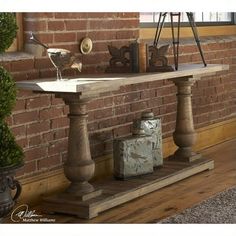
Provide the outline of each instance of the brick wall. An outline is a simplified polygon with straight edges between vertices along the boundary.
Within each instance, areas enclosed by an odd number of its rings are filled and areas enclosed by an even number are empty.
[[[83,63],[83,73],[102,73],[110,58],[107,48],[108,43],[118,46],[127,44],[138,37],[139,17],[138,13],[24,13],[24,43],[28,43],[28,31],[33,31],[39,39],[50,46],[65,48],[77,53]],[[175,94],[177,89],[170,81],[158,81],[150,83],[144,83],[122,87],[119,91],[102,94],[99,98],[90,102],[89,107],[88,127],[92,157],[95,158],[112,152],[112,141],[114,137],[124,136],[130,133],[133,119],[139,117],[143,111],[151,110],[162,119],[163,138],[171,135],[175,126],[176,102]],[[68,107],[64,105],[61,99],[57,99],[52,95],[35,94],[28,91],[19,91],[17,103],[12,116],[8,120],[19,144],[24,148],[25,156],[25,167],[19,172],[19,176],[35,175],[46,170],[59,168],[66,157],[68,129],[68,122],[67,118]],[[193,88],[193,108],[195,127],[201,127],[230,118],[236,113],[236,37],[221,38],[205,39],[203,46],[207,63],[225,63],[230,64],[230,71],[198,82]],[[40,56],[21,55],[20,59],[4,59],[1,63],[11,72],[16,80],[35,79],[55,76],[55,70],[52,66],[45,52]],[[180,63],[195,62],[201,62],[196,48],[193,42],[186,41],[180,48]],[[94,43],[93,53],[83,57],[79,54],[78,41],[85,36],[90,36]],[[63,73],[69,75],[75,75],[75,70],[68,70]]]

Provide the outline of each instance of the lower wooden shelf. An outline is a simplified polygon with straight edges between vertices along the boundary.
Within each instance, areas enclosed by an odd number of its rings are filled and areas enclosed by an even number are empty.
[[[45,198],[43,204],[43,211],[50,213],[63,213],[75,215],[81,218],[90,219],[96,217],[99,213],[134,199],[169,185],[206,170],[214,169],[214,162],[215,161],[203,158],[202,158],[190,163],[167,160],[164,160],[163,167],[156,169],[153,174],[142,176],[124,181],[120,180],[116,180],[112,177],[101,181],[94,182],[93,185],[97,189],[102,189],[102,194],[87,201],[81,201],[75,196],[70,196],[67,194],[60,194]]]

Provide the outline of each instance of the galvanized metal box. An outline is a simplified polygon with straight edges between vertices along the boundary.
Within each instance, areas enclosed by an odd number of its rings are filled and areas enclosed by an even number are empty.
[[[154,172],[153,171],[153,166],[152,141],[152,137],[145,135],[144,130],[142,135],[135,135],[128,137],[123,138],[115,139],[113,143],[113,147],[114,169],[114,177],[121,179],[126,179],[132,177],[150,173]]]
[[[159,118],[155,118],[153,113],[151,112],[145,112],[144,114],[143,112],[141,119],[134,120],[133,127],[135,129],[143,129],[147,135],[151,135],[152,137],[152,151],[154,167],[162,166],[163,165],[163,161],[162,142],[162,136],[161,123],[161,119]]]

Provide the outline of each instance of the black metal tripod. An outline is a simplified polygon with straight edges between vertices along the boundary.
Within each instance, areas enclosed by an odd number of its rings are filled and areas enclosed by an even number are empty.
[[[179,45],[180,25],[180,19],[181,13],[179,12],[176,13],[170,12],[171,26],[172,35],[173,45],[173,51],[174,57],[175,69],[178,70],[178,63],[179,49]],[[198,35],[197,28],[194,20],[193,13],[194,12],[186,12],[188,19],[190,25],[193,33],[194,37],[196,43],[202,59],[204,66],[207,66],[204,57],[201,47],[200,42]],[[153,44],[156,47],[159,41],[162,29],[164,25],[165,19],[167,15],[167,12],[161,13],[160,13],[157,25],[155,36]],[[175,35],[174,24],[173,18],[176,17],[177,17],[177,36]]]

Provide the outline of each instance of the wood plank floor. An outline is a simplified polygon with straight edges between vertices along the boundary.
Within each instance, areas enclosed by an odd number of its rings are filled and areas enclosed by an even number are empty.
[[[213,159],[215,162],[215,169],[210,171],[206,171],[191,177],[154,192],[146,195],[137,199],[111,209],[99,214],[99,216],[91,220],[87,220],[79,219],[75,217],[61,214],[51,215],[43,215],[44,217],[55,218],[57,223],[154,223],[161,219],[169,216],[188,208],[205,199],[232,186],[236,185],[236,139],[234,139],[207,149],[201,152],[204,157]],[[40,211],[40,206],[37,206],[37,211]]]

